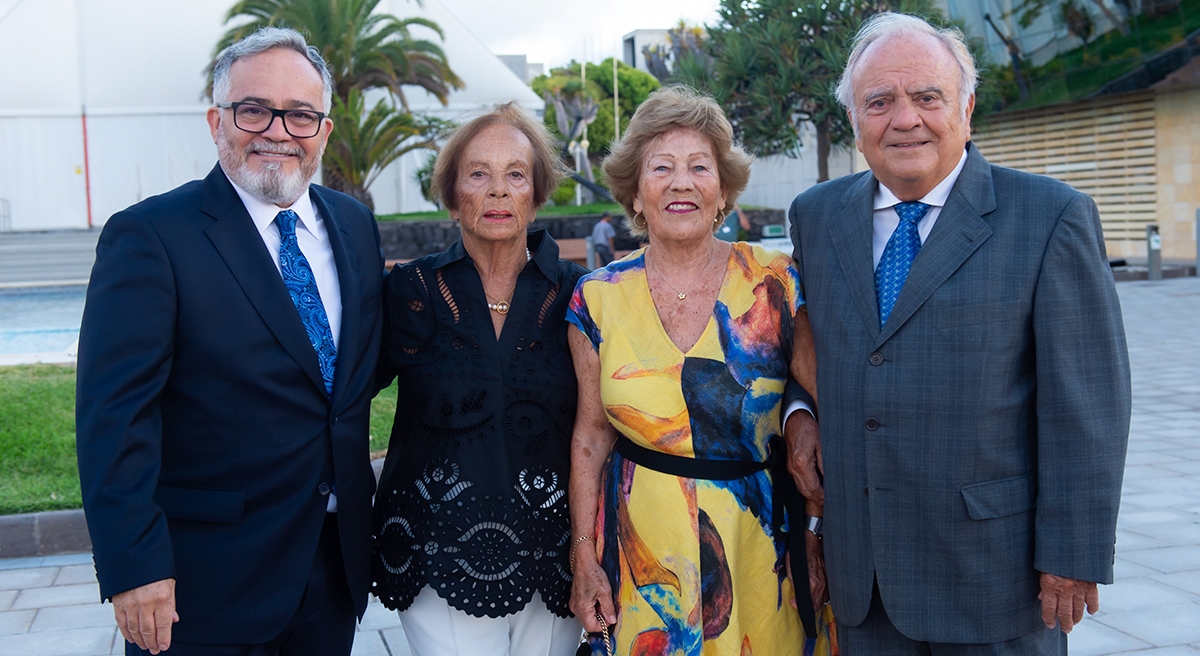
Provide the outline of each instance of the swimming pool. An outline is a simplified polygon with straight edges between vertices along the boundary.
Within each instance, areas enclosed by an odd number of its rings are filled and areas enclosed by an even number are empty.
[[[47,287],[0,289],[0,355],[63,352],[74,344],[78,338],[85,297],[86,286],[70,286],[66,287]]]

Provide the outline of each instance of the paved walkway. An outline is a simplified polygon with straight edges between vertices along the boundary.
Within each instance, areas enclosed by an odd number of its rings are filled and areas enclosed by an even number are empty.
[[[34,285],[86,284],[95,258],[95,251],[100,229],[86,230],[64,230],[48,232],[13,232],[0,234],[0,287]]]
[[[1086,619],[1069,637],[1072,656],[1200,656],[1200,353],[1200,278],[1119,283],[1133,368],[1134,408],[1121,514],[1118,529],[1115,585],[1101,587],[1102,613]],[[98,593],[89,555],[82,554],[0,562],[0,654],[7,656],[89,656],[122,652],[122,641],[113,624],[111,607],[97,603]],[[398,617],[373,601],[360,627],[353,653],[357,656],[410,656]]]

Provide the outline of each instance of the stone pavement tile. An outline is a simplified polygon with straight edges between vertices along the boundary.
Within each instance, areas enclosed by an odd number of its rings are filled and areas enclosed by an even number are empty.
[[[1159,540],[1166,541],[1178,546],[1195,545],[1200,544],[1200,519],[1189,522],[1169,523],[1138,525],[1129,527],[1127,532],[1134,534],[1143,535]],[[1122,527],[1118,535],[1126,531],[1126,527]]]
[[[54,582],[54,586],[89,583],[97,583],[95,568],[89,564],[87,565],[72,565],[62,567]]]
[[[5,590],[0,592],[0,612],[9,610],[13,602],[16,598],[19,592],[15,590]]]
[[[1132,551],[1122,554],[1123,558],[1137,564],[1152,568],[1164,573],[1169,573],[1193,570],[1200,566],[1200,545],[1188,545],[1163,548]]]
[[[1118,551],[1114,560],[1114,581],[1131,578],[1135,578],[1150,577],[1161,574],[1161,572],[1132,562],[1125,559],[1123,553]]]
[[[41,566],[58,566],[81,565],[86,564],[90,566],[94,563],[91,552],[86,553],[62,554],[44,557]]]
[[[1121,652],[1117,654],[1113,654],[1110,656],[1200,656],[1200,650],[1194,647],[1182,645],[1145,650]]]
[[[359,631],[355,636],[351,652],[351,656],[390,656],[382,637],[378,631]]]
[[[0,589],[7,590],[19,590],[29,588],[47,587],[53,584],[54,580],[58,573],[58,568],[36,568],[32,569],[24,569],[0,571]]]
[[[35,568],[40,567],[44,557],[30,557],[28,558],[8,558],[0,559],[0,571],[9,570]]]
[[[1195,594],[1200,595],[1200,569],[1190,571],[1152,575],[1150,578],[1172,586]]]
[[[1117,630],[1099,623],[1096,617],[1085,617],[1082,623],[1078,624],[1068,636],[1068,653],[1072,656],[1104,656],[1115,652],[1149,648],[1155,645],[1143,641]]]
[[[1101,587],[1101,608],[1105,615],[1117,614],[1148,607],[1184,603],[1192,603],[1200,601],[1200,596],[1149,578],[1133,578],[1116,581],[1113,585]]]
[[[413,656],[406,637],[402,628],[395,628],[393,629],[387,629],[380,632],[392,656]]]
[[[73,656],[101,654],[111,651],[113,629],[97,628],[67,630],[43,633],[33,633],[5,636],[0,636],[0,654],[7,656]]]
[[[115,628],[114,614],[111,606],[98,603],[90,604],[44,608],[38,611],[37,616],[29,630],[31,632],[56,631],[74,628],[105,627]]]
[[[1187,459],[1176,456],[1174,451],[1143,451],[1130,449],[1126,456],[1126,465],[1142,465],[1167,463],[1183,461]]]
[[[1173,492],[1148,492],[1128,494],[1122,494],[1121,505],[1123,512],[1128,506],[1142,509],[1180,509],[1200,504],[1200,491],[1192,492],[1181,491]]]
[[[0,635],[8,635],[26,633],[31,623],[37,614],[37,610],[19,610],[21,611],[0,612]]]
[[[1127,551],[1172,546],[1172,543],[1149,536],[1123,530],[1118,530],[1116,536],[1116,547],[1117,553],[1122,554]]]
[[[358,628],[359,632],[368,631],[376,631],[384,629],[400,627],[400,620],[398,614],[394,611],[389,610],[380,603],[373,600],[368,605]]]
[[[1200,604],[1193,603],[1160,606],[1093,618],[1098,622],[1116,629],[1155,646],[1181,645],[1200,641]]]
[[[51,587],[47,588],[36,588],[23,590],[13,605],[13,609],[40,608],[58,606],[99,603],[100,599],[98,584],[80,584]]]
[[[1188,524],[1192,522],[1193,518],[1189,513],[1172,509],[1156,509],[1125,513],[1120,513],[1118,519],[1119,526],[1133,530],[1146,530],[1139,528],[1151,525],[1177,523]]]

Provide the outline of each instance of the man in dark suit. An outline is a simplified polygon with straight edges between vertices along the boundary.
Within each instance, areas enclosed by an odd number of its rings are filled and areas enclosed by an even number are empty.
[[[1129,367],[1120,312],[1095,205],[1090,198],[1055,180],[990,165],[969,141],[977,72],[958,30],[938,30],[913,16],[882,14],[863,25],[838,92],[855,126],[856,142],[871,170],[814,187],[797,198],[790,209],[793,238],[816,349],[820,431],[818,447],[811,416],[798,411],[787,418],[793,470],[808,497],[821,497],[816,465],[819,452],[824,478],[824,552],[841,647],[847,656],[1017,654],[1065,654],[1067,633],[1087,609],[1098,609],[1096,583],[1111,583],[1115,530],[1130,413]]]
[[[375,483],[368,456],[368,420],[381,333],[380,296],[383,266],[377,228],[370,210],[347,196],[311,184],[330,132],[331,79],[322,58],[293,30],[266,28],[225,50],[214,69],[213,106],[206,114],[221,161],[207,177],[135,205],[111,217],[100,238],[81,330],[77,395],[77,445],[84,504],[102,597],[111,600],[128,653],[213,654],[349,654],[357,618],[365,609],[369,584],[371,501]]]

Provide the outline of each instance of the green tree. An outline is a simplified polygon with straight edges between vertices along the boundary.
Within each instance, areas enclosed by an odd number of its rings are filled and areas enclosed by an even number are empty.
[[[853,130],[844,108],[836,100],[835,91],[849,52],[849,44],[865,20],[878,12],[895,11],[921,15],[936,25],[950,24],[927,0],[721,0],[718,23],[708,28],[715,64],[715,88],[745,148],[758,155],[799,155],[803,124],[811,124],[815,130],[819,181],[829,180],[828,159],[832,146],[848,146],[853,143]],[[980,46],[975,45],[977,59],[982,56]]]
[[[604,153],[610,149],[614,131],[613,84],[612,59],[608,58],[599,64],[587,63],[587,87],[585,92],[580,73],[580,64],[573,61],[565,67],[552,69],[548,75],[537,76],[530,85],[540,96],[546,93],[559,94],[566,98],[575,98],[581,93],[585,93],[598,103],[596,119],[588,127],[589,153]],[[635,110],[661,84],[651,75],[619,62],[617,76],[618,102],[622,134]],[[543,121],[552,134],[561,140],[564,136],[558,128],[555,110],[552,105],[547,105]]]
[[[441,40],[445,36],[436,22],[420,17],[398,18],[389,14],[375,12],[380,0],[237,0],[226,14],[226,23],[241,19],[249,19],[230,28],[217,43],[213,60],[221,50],[264,26],[290,27],[306,35],[308,42],[319,50],[329,66],[333,80],[335,104],[340,101],[343,112],[350,104],[351,92],[379,88],[386,89],[407,113],[408,105],[403,86],[417,86],[429,92],[446,105],[450,91],[463,88],[463,83],[450,67],[443,51],[436,42],[414,36],[414,28],[427,28]],[[370,152],[337,158],[331,155],[332,147],[328,148],[322,163],[325,184],[360,198],[371,198],[364,187],[356,187],[352,181],[361,178],[371,180],[375,176],[361,176],[359,171],[338,169],[338,161],[362,161],[363,157],[381,156],[379,150],[357,141]],[[334,140],[341,129],[361,129],[369,117],[364,114],[358,121],[342,113],[342,122],[335,125]],[[367,111],[361,100],[356,105]],[[421,121],[408,117],[417,125]]]

